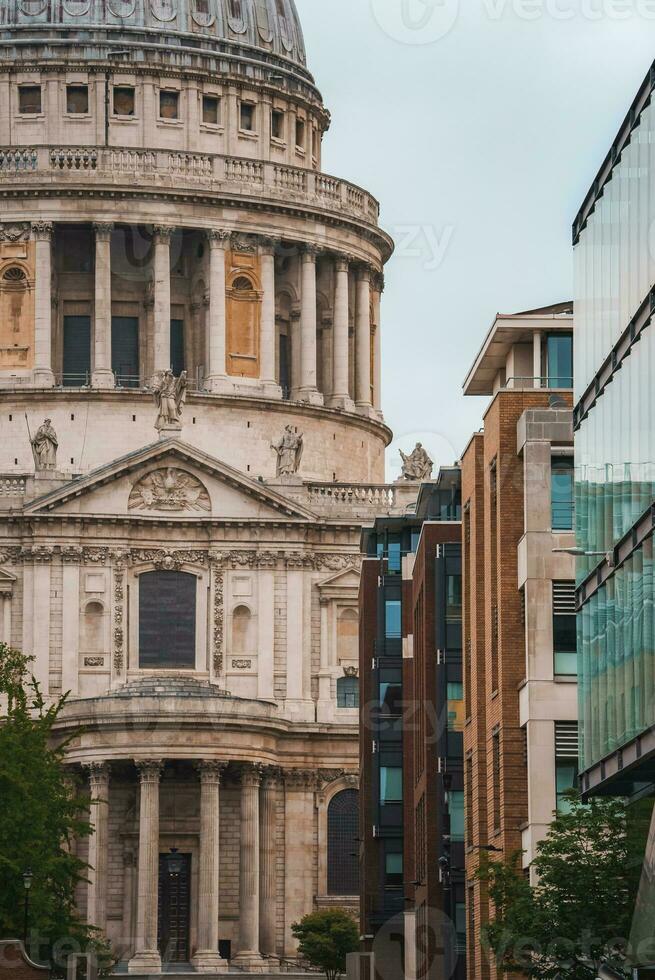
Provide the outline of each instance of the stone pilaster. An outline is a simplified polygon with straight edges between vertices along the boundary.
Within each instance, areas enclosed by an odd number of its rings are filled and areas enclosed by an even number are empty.
[[[107,889],[108,855],[109,781],[110,775],[109,766],[104,762],[90,764],[88,768],[90,788],[92,833],[89,839],[89,850],[88,861],[90,868],[88,876],[87,922],[105,932],[107,922]]]
[[[260,946],[262,954],[268,959],[269,970],[277,965],[276,946],[277,884],[276,865],[277,850],[276,846],[277,828],[277,797],[280,784],[280,771],[274,768],[268,768],[262,777],[260,823]]]
[[[263,295],[261,317],[261,340],[260,375],[261,381],[265,388],[267,396],[281,398],[282,393],[277,381],[277,375],[275,357],[276,352],[275,289],[275,240],[264,240],[260,246],[261,268],[261,276]]]
[[[128,964],[129,973],[154,974],[161,972],[161,957],[158,950],[158,891],[159,869],[159,790],[163,765],[161,761],[136,761],[140,780],[139,840],[137,902],[137,927],[136,952]]]
[[[345,256],[337,256],[335,260],[335,282],[333,344],[333,392],[330,402],[331,407],[349,410],[354,409],[354,403],[350,396],[349,387],[349,259]]]
[[[371,408],[371,327],[370,306],[371,272],[369,266],[359,266],[357,273],[356,343],[356,402],[357,408],[367,410]]]
[[[155,373],[170,370],[171,364],[170,332],[171,310],[170,246],[173,229],[168,227],[160,226],[154,226],[154,320],[153,367]]]
[[[226,336],[227,322],[226,295],[226,253],[230,246],[231,237],[229,232],[215,228],[208,233],[208,241],[210,253],[208,326],[206,343],[207,355],[207,385],[210,391],[217,392],[233,391],[233,386],[227,376]]]
[[[284,772],[285,792],[285,913],[284,952],[286,957],[297,957],[297,942],[291,930],[291,925],[313,910],[314,882],[313,860],[314,846],[314,799],[317,782],[316,772],[311,770],[288,770]]]
[[[306,245],[301,254],[301,338],[299,399],[313,404],[322,404],[322,397],[318,391],[317,386],[317,275],[316,261],[319,249],[312,245]]]
[[[261,772],[259,767],[253,765],[243,767],[241,781],[241,835],[240,858],[240,948],[234,964],[247,972],[264,972],[267,967],[259,949],[260,893],[259,791],[261,780]]]
[[[107,223],[95,223],[94,227],[95,231],[95,265],[94,338],[94,359],[92,379],[93,388],[110,388],[115,386],[111,360],[111,238],[114,225]]]
[[[35,281],[35,326],[34,349],[34,370],[33,374],[35,386],[46,388],[55,386],[55,378],[52,367],[52,240],[54,232],[54,225],[48,222],[37,222],[32,225],[32,234],[35,241],[36,264]]]
[[[201,785],[198,918],[198,948],[193,958],[193,964],[197,972],[207,974],[227,971],[229,965],[218,953],[219,883],[219,815],[221,778],[228,763],[216,761],[198,762]]]

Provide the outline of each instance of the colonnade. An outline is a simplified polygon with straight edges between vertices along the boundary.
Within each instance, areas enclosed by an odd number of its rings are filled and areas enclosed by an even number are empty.
[[[334,263],[332,307],[333,315],[331,390],[325,399],[330,407],[364,412],[380,409],[380,343],[379,310],[382,274],[370,265],[355,261],[351,256],[323,251],[313,244],[300,244],[299,346],[299,375],[293,379],[294,398],[313,404],[324,403],[318,376],[317,260],[322,254]],[[227,321],[227,254],[234,247],[235,235],[224,229],[204,230],[209,252],[207,275],[204,387],[209,392],[223,393],[234,391],[234,380],[228,376]],[[41,222],[31,225],[35,249],[35,334],[33,381],[37,387],[54,387],[58,373],[53,364],[53,223]],[[93,224],[95,241],[94,310],[91,382],[93,388],[112,388],[116,383],[112,365],[112,297],[111,241],[115,225],[104,222]],[[159,225],[152,227],[151,295],[152,320],[151,367],[154,374],[171,368],[171,241],[175,228]],[[252,246],[258,255],[261,284],[261,304],[258,385],[272,397],[281,397],[279,372],[276,360],[276,296],[279,285],[276,263],[277,240],[250,236]],[[351,351],[350,274],[355,276],[354,344]]]

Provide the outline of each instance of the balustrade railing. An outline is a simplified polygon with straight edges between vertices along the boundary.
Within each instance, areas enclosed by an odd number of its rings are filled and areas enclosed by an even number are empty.
[[[21,175],[51,173],[71,174],[80,177],[92,174],[95,182],[101,174],[114,179],[157,176],[159,185],[166,186],[167,178],[172,186],[180,186],[181,181],[206,184],[210,189],[220,190],[222,186],[233,194],[255,185],[258,194],[278,197],[289,192],[306,197],[307,203],[348,212],[376,224],[379,217],[379,205],[375,198],[363,189],[334,177],[310,170],[264,161],[213,154],[189,153],[155,150],[142,150],[125,147],[36,146],[0,148],[0,182]]]
[[[328,483],[324,484],[317,483],[308,485],[310,505],[322,509],[327,509],[331,508],[340,509],[346,506],[350,508],[362,508],[374,512],[382,512],[392,509],[396,503],[396,491],[394,487],[389,485],[377,485]]]
[[[20,496],[25,494],[26,490],[26,482],[24,477],[18,477],[11,475],[4,475],[0,474],[0,497],[5,496]]]

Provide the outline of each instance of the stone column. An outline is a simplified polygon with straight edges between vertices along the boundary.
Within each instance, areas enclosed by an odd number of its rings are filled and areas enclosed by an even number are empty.
[[[208,328],[206,341],[207,359],[207,385],[210,391],[222,393],[233,389],[227,376],[226,341],[227,311],[226,306],[226,253],[230,244],[230,232],[214,229],[207,234],[210,252]]]
[[[542,388],[543,384],[542,379],[542,335],[541,331],[535,331],[533,335],[533,372],[534,378],[533,387],[538,388]]]
[[[219,907],[219,813],[221,777],[228,763],[212,761],[198,763],[201,783],[198,924],[198,947],[192,961],[197,973],[227,972],[228,964],[218,953],[219,933],[218,929]]]
[[[356,343],[356,408],[366,410],[371,408],[371,333],[370,310],[370,289],[371,271],[368,266],[359,266],[357,273]]]
[[[90,866],[88,877],[87,923],[105,932],[107,922],[107,887],[109,834],[108,829],[109,803],[109,766],[105,763],[92,763],[88,766],[90,787],[91,809],[90,821],[93,827],[93,831],[89,839],[89,847],[88,862]]]
[[[54,225],[45,221],[32,224],[32,234],[35,240],[35,321],[34,344],[34,364],[33,377],[35,386],[46,388],[55,386],[55,378],[52,367],[52,241]]]
[[[260,883],[259,826],[259,789],[261,781],[261,774],[257,766],[245,766],[242,772],[241,809],[240,884],[240,948],[234,964],[247,972],[264,972],[266,965],[259,948],[259,887]]]
[[[163,765],[161,761],[148,760],[135,762],[139,772],[140,782],[139,839],[137,898],[137,927],[136,952],[129,962],[128,969],[130,973],[151,974],[161,973],[161,958],[158,948],[158,892],[159,870],[159,786]]]
[[[354,409],[354,403],[350,396],[349,387],[349,259],[345,256],[337,256],[335,262],[335,287],[334,310],[333,345],[333,393],[329,403],[331,407],[349,410]]]
[[[261,277],[263,294],[261,318],[260,373],[261,382],[265,389],[267,396],[281,399],[282,395],[281,389],[277,381],[276,358],[276,328],[275,257],[276,240],[264,240],[260,246],[261,266]]]
[[[111,237],[114,225],[110,223],[95,223],[94,227],[95,231],[95,279],[94,354],[92,385],[97,388],[114,388],[115,381],[112,369],[111,344]]]
[[[314,861],[314,796],[316,785],[316,773],[310,770],[292,770],[284,772],[285,790],[285,874],[285,911],[284,954],[289,958],[297,956],[297,942],[291,930],[291,925],[313,910],[313,897],[315,893],[313,865]]]
[[[317,388],[317,304],[316,261],[319,249],[314,245],[306,245],[301,255],[301,369],[299,399],[313,404],[322,404],[322,397]]]
[[[320,631],[320,666],[318,678],[319,688],[317,706],[317,722],[328,723],[334,721],[334,702],[332,696],[332,682],[330,632],[330,623],[331,601],[321,594],[319,601],[320,605],[321,626]]]
[[[168,227],[160,226],[155,226],[154,231],[154,320],[153,367],[154,373],[170,370],[171,366],[170,332],[171,312],[170,249],[170,245],[173,229]]]
[[[277,869],[276,861],[277,853],[277,796],[280,783],[280,772],[274,768],[268,768],[262,779],[260,826],[261,842],[260,893],[260,924],[261,952],[269,961],[269,969],[271,959],[276,958]]]
[[[382,348],[381,325],[381,295],[384,288],[384,277],[382,273],[377,273],[375,279],[374,284],[373,301],[375,318],[374,359],[374,407],[380,415],[382,411]]]

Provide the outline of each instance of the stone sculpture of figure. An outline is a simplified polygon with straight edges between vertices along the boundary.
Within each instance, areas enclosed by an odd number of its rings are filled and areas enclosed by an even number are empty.
[[[40,426],[31,442],[35,465],[37,471],[56,470],[56,460],[58,445],[58,439],[50,419],[45,419],[42,425]]]
[[[158,416],[156,424],[157,429],[181,426],[182,415],[187,393],[187,372],[183,371],[177,380],[170,369],[161,373],[153,388],[158,411]]]
[[[298,472],[303,454],[304,442],[303,434],[296,434],[292,426],[286,425],[284,433],[280,440],[271,445],[277,454],[277,477],[292,476]]]
[[[402,474],[402,478],[409,481],[420,481],[429,480],[432,476],[433,468],[434,464],[421,443],[417,443],[416,447],[409,456],[400,451],[403,463]]]

